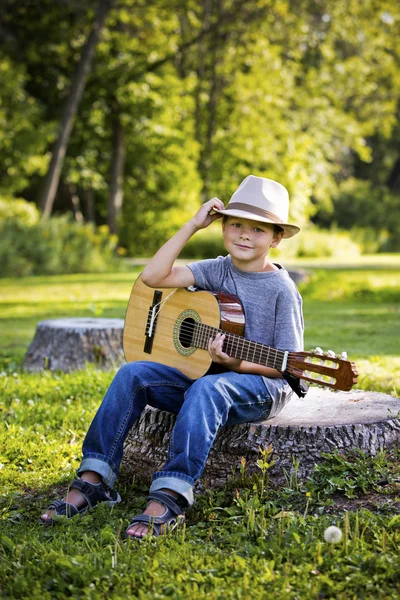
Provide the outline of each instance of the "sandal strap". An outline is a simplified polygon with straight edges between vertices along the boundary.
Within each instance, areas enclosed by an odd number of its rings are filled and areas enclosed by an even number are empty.
[[[71,517],[79,514],[80,510],[73,505],[69,503],[62,500],[55,500],[48,506],[47,510],[55,510],[55,515],[61,516],[63,515],[67,515]]]
[[[174,517],[179,515],[184,514],[183,508],[177,503],[175,498],[171,495],[165,492],[159,491],[154,491],[149,494],[148,497],[149,500],[154,500],[162,504],[173,513]]]
[[[184,512],[181,506],[176,502],[173,496],[165,492],[156,491],[150,493],[148,497],[149,500],[154,500],[165,506],[165,512],[159,516],[155,516],[144,514],[135,515],[131,521],[126,531],[128,531],[134,524],[142,523],[153,530],[153,536],[160,536],[161,525],[176,525],[180,516],[184,519]],[[140,537],[138,536],[130,535],[129,537]]]
[[[135,516],[134,516],[128,527],[126,531],[127,531],[134,525],[141,523],[145,524],[148,528],[152,528],[155,537],[159,536],[160,534],[161,525],[170,523],[166,521],[159,522],[160,517],[153,517],[149,515],[140,514]],[[132,535],[129,537],[140,537]]]
[[[70,489],[77,489],[84,497],[87,502],[88,507],[91,508],[100,502],[107,500],[111,500],[109,494],[107,493],[109,488],[102,481],[98,484],[94,484],[84,480],[80,479],[75,479],[70,485]]]

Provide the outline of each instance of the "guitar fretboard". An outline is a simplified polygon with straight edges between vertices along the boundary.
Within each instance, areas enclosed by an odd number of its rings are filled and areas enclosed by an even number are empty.
[[[238,335],[228,333],[220,329],[209,326],[202,323],[195,323],[191,343],[191,345],[201,349],[207,349],[209,344],[210,338],[214,339],[217,333],[223,333],[225,336],[223,347],[223,351],[231,357],[250,362],[271,368],[282,370],[285,354],[284,352],[257,342],[248,340]]]

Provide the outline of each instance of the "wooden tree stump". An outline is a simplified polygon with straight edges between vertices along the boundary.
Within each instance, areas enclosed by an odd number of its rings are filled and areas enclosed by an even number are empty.
[[[381,449],[387,449],[400,442],[400,399],[384,394],[359,390],[338,393],[312,388],[304,400],[294,396],[287,406],[274,418],[261,423],[238,425],[221,429],[210,453],[202,480],[195,485],[201,489],[205,481],[210,488],[224,485],[231,476],[239,472],[242,457],[246,458],[246,470],[250,473],[259,470],[255,462],[260,458],[259,448],[273,445],[273,464],[268,472],[271,478],[280,481],[284,480],[285,470],[290,474],[296,460],[296,471],[299,478],[305,478],[310,474],[324,452],[331,452],[336,449],[343,452],[358,448],[373,456]],[[125,468],[145,479],[166,462],[169,437],[176,418],[171,414],[147,407],[127,438],[123,463]]]
[[[124,359],[122,344],[122,335],[124,323],[123,319],[83,318],[66,318],[42,321],[38,323],[34,338],[25,356],[23,366],[27,371],[39,371],[43,369],[48,369],[52,371],[58,370],[66,372],[85,368],[86,363],[95,363],[99,368],[110,369],[123,363]]]

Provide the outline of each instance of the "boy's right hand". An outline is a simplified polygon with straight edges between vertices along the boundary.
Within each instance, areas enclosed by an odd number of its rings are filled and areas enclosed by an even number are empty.
[[[221,213],[214,213],[213,209],[222,210],[225,208],[222,201],[216,197],[215,197],[202,205],[196,214],[191,220],[196,229],[200,229],[208,227],[213,221],[222,217]]]

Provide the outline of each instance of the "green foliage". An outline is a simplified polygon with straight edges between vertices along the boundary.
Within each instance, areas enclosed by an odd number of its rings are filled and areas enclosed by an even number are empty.
[[[305,228],[296,236],[289,240],[283,240],[277,249],[275,249],[271,252],[271,256],[305,258],[314,258],[318,257],[325,258],[334,258],[338,259],[347,258],[351,258],[356,259],[361,253],[360,247],[350,234],[344,231],[333,230],[329,231],[325,230],[319,230],[315,228]]]
[[[217,220],[216,222],[206,229],[201,230],[196,233],[185,246],[180,255],[181,258],[192,259],[198,259],[213,258],[221,255],[223,256],[227,254],[227,252],[224,246],[221,229],[221,221]]]
[[[14,221],[19,223],[22,225],[30,226],[38,223],[40,214],[35,204],[28,202],[23,199],[4,196],[0,196],[0,227],[2,227],[5,221]]]
[[[70,210],[71,195],[67,188],[72,184],[81,200],[83,213],[92,214],[91,198],[95,197],[97,223],[107,221],[110,169],[116,145],[112,129],[117,116],[123,128],[123,149],[126,155],[121,240],[131,254],[150,254],[203,199],[216,195],[227,201],[241,179],[250,173],[276,178],[288,187],[291,195],[291,218],[304,226],[312,215],[321,226],[372,228],[375,235],[356,233],[366,249],[396,250],[398,242],[398,186],[396,172],[399,143],[399,112],[398,108],[400,20],[396,1],[349,3],[344,0],[328,3],[250,0],[244,5],[236,0],[219,3],[168,2],[160,0],[133,8],[124,0],[111,10],[98,44],[88,81],[78,110],[63,169],[55,208],[63,212]],[[70,80],[93,20],[92,4],[42,1],[41,6],[5,0],[0,69],[3,84],[0,93],[0,188],[36,200],[49,158],[48,148],[57,130],[61,106],[68,94]],[[382,215],[393,214],[389,224]]]
[[[26,222],[26,217],[23,219],[5,218],[0,226],[0,276],[21,276],[42,274],[71,273],[103,271],[109,269],[114,263],[114,253],[117,242],[116,236],[111,236],[106,225],[97,229],[89,224],[74,223],[66,216],[54,217],[49,220],[30,224]]]
[[[385,264],[382,260],[380,271],[364,269],[350,272],[346,270],[336,269],[325,270],[321,269],[316,269],[302,288],[302,293],[305,300],[350,301],[380,304],[392,302],[394,306],[400,302],[400,291],[398,274],[389,269],[385,270]]]
[[[334,220],[340,228],[351,230],[355,239],[360,242],[365,252],[389,251],[397,251],[400,237],[399,223],[400,219],[400,196],[396,193],[392,192],[384,185],[378,185],[371,181],[352,178],[348,178],[340,184],[332,200]],[[333,216],[321,210],[318,215],[318,222],[327,224]]]
[[[0,193],[11,194],[16,191],[22,191],[29,183],[32,177],[38,174],[43,175],[47,164],[47,158],[45,151],[52,126],[43,119],[43,108],[37,100],[28,93],[26,88],[27,82],[26,71],[23,66],[14,62],[8,57],[4,55],[4,51],[0,48],[0,79],[2,83],[0,90]]]
[[[317,494],[327,499],[333,494],[340,492],[349,498],[354,498],[366,493],[368,489],[376,489],[380,482],[394,482],[390,472],[391,466],[387,459],[387,454],[381,451],[376,456],[368,456],[360,450],[348,451],[346,453],[336,450],[331,454],[322,453],[323,460],[316,465],[313,473],[308,482],[307,487],[311,494]]]

